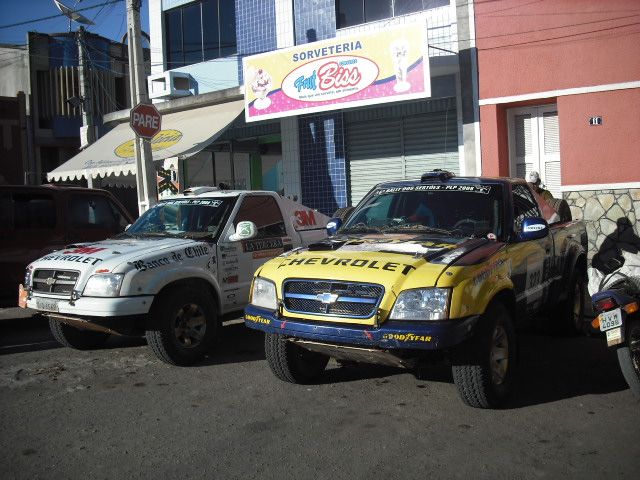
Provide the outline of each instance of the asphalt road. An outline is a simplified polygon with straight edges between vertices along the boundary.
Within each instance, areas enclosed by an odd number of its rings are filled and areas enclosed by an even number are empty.
[[[104,350],[83,352],[57,347],[41,318],[15,318],[13,311],[0,311],[0,469],[3,478],[205,478],[209,479],[340,478],[517,478],[637,478],[640,470],[640,404],[626,387],[615,359],[601,338],[555,338],[532,332],[520,332],[521,349],[517,392],[503,411],[474,410],[461,404],[447,367],[433,366],[416,378],[411,372],[372,366],[340,367],[332,362],[320,382],[306,387],[278,382],[270,372],[264,358],[261,334],[236,323],[224,327],[224,338],[204,363],[192,368],[170,367],[155,359],[141,339],[111,339]]]

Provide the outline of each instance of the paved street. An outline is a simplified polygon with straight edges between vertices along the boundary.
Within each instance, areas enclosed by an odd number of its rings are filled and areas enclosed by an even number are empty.
[[[334,478],[636,478],[640,462],[640,406],[624,383],[615,360],[601,338],[554,338],[531,332],[522,332],[518,392],[504,411],[480,411],[462,405],[447,367],[432,367],[418,377],[399,370],[368,366],[342,367],[332,363],[319,384],[308,386],[287,385],[275,379],[267,368],[260,334],[237,323],[224,327],[224,338],[209,358],[195,368],[177,368],[164,365],[148,351],[142,339],[112,339],[103,351],[82,352],[61,348],[52,340],[42,318],[16,318],[12,309],[0,313],[0,468],[4,478]]]

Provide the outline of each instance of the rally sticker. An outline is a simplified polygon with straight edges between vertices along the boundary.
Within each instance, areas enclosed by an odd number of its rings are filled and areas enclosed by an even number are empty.
[[[485,194],[489,194],[492,187],[488,185],[459,185],[437,184],[423,184],[417,185],[383,188],[375,191],[375,195],[382,195],[392,193],[410,192],[419,191],[448,191],[463,192]]]

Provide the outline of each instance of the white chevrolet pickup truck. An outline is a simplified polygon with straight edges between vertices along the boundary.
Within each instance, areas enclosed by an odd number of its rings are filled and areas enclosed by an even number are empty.
[[[247,302],[253,274],[264,262],[286,251],[313,243],[325,237],[328,217],[272,192],[260,191],[222,191],[208,186],[186,190],[185,194],[160,201],[118,236],[100,242],[70,245],[41,258],[28,265],[18,304],[37,310],[48,317],[53,336],[63,345],[79,349],[90,349],[100,347],[110,335],[145,335],[150,347],[161,360],[174,365],[190,365],[204,354],[215,338],[223,315],[243,308]]]

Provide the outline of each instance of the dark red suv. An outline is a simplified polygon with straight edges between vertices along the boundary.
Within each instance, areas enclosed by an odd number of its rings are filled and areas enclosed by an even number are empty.
[[[52,251],[73,243],[101,240],[121,231],[134,220],[118,200],[107,191],[87,188],[46,185],[42,186],[0,186],[0,302],[4,305],[16,305],[18,286],[23,282],[25,269],[27,265],[36,259]]]

